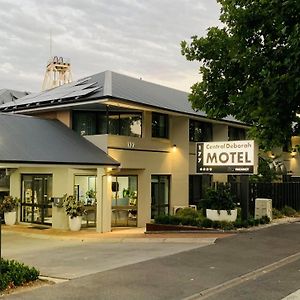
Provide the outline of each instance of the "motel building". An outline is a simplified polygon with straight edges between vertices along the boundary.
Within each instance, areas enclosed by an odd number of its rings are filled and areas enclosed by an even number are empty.
[[[8,194],[21,199],[18,221],[24,223],[47,225],[57,229],[68,229],[68,220],[59,200],[64,194],[73,195],[85,202],[88,213],[82,227],[93,227],[99,232],[108,232],[113,227],[143,227],[158,214],[172,214],[177,207],[185,207],[197,204],[202,197],[203,189],[212,181],[226,182],[229,177],[225,174],[208,174],[196,166],[198,157],[196,146],[197,142],[245,140],[247,126],[230,117],[220,120],[210,119],[201,111],[194,111],[188,101],[188,93],[123,75],[110,71],[106,71],[43,92],[30,94],[21,98],[0,104],[0,168],[2,176],[0,180],[0,194]],[[241,154],[212,154],[209,158],[213,163],[219,160],[237,160],[245,163],[251,158]]]

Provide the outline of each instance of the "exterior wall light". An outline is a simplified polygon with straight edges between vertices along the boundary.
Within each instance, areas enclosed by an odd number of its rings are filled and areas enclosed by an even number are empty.
[[[293,158],[296,156],[297,152],[295,148],[293,148],[291,152],[292,153],[290,153]]]
[[[173,151],[174,152],[175,152],[177,148],[176,144],[173,144],[173,149],[172,147]]]

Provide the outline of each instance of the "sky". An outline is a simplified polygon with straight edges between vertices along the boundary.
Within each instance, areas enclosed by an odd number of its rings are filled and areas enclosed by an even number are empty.
[[[215,0],[62,0],[58,1],[46,0],[0,0],[0,89],[7,88],[23,91],[37,92],[41,90],[47,63],[51,55],[70,59],[73,81],[78,79],[108,70],[164,85],[188,92],[192,84],[200,80],[199,69],[199,63],[187,61],[180,51],[180,41],[185,40],[190,41],[191,35],[205,36],[208,27],[219,25],[219,19],[220,8]],[[52,38],[52,47],[50,47],[50,34]]]

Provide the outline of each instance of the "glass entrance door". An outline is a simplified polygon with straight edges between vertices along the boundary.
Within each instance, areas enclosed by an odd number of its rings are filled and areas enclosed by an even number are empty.
[[[170,176],[166,175],[152,175],[151,178],[151,219],[152,219],[156,216],[169,213],[169,192],[170,180]]]
[[[120,176],[114,177],[113,175],[112,180],[112,224],[111,222],[112,227],[120,226],[127,227],[133,226],[133,227],[137,226],[137,220],[138,210],[137,212],[138,193],[137,176]]]
[[[52,225],[52,206],[51,202],[52,192],[52,175],[22,175],[22,188],[21,211],[21,221],[24,222]]]

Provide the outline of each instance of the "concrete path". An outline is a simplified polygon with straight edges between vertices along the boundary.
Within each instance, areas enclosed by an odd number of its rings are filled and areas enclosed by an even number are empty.
[[[279,300],[299,290],[300,246],[300,223],[275,226],[256,231],[240,234],[217,240],[215,244],[204,247],[196,247],[190,250],[178,252],[172,255],[161,256],[150,260],[148,259],[140,262],[74,279],[66,282],[15,295],[4,296],[8,299],[37,300],[77,299],[140,300],[184,299],[188,300],[197,299],[217,299],[227,300],[231,299],[248,300]],[[148,245],[146,242],[133,245]],[[165,247],[173,244],[164,243]],[[101,259],[107,258],[101,255]]]
[[[57,235],[47,234],[43,229],[43,233],[20,227],[23,230],[4,229],[2,236],[2,257],[9,259],[15,259],[40,270],[42,276],[64,279],[72,279],[140,262],[181,252],[209,245],[214,243],[217,238],[212,235],[199,235],[192,234],[192,238],[189,234],[181,235],[176,234],[166,235],[157,234],[151,237],[143,234],[143,229],[123,230],[117,231],[111,234],[107,234],[98,236],[93,232],[75,234],[68,232],[63,235]]]

